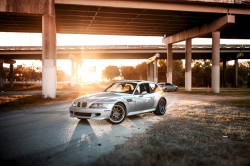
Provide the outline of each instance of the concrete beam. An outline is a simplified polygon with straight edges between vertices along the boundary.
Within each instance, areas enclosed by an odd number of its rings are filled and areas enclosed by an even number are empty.
[[[211,74],[212,90],[213,93],[219,93],[220,91],[220,32],[218,31],[212,33],[212,70]]]
[[[0,88],[3,88],[4,87],[3,80],[3,63],[0,62]]]
[[[56,62],[57,58],[56,49],[56,30],[55,15],[54,4],[54,0],[48,0],[47,8],[49,9],[46,14],[45,13],[42,17],[42,67],[42,98],[52,98],[52,99],[56,98],[56,82],[57,78],[56,71]]]
[[[238,87],[238,61],[237,57],[234,61],[235,64],[234,69],[234,86],[237,87]]]
[[[146,62],[148,64],[154,62],[156,61],[154,60],[158,60],[160,58],[160,54],[156,53],[158,54],[156,54],[153,56],[149,58],[148,59]]]
[[[168,44],[167,55],[167,82],[172,84],[172,65],[173,61],[172,63],[173,56],[172,49],[172,44]]]
[[[14,77],[13,66],[14,68],[13,64],[10,64],[10,74],[9,78],[10,82],[10,87],[13,88],[13,83]]]
[[[154,79],[154,68],[153,63],[149,63],[150,71],[149,69],[150,73],[150,77],[149,81],[152,81],[153,83]]]
[[[75,80],[74,76],[75,72],[75,68],[74,63],[75,65],[74,59],[71,59],[71,86],[75,86]]]
[[[46,4],[47,4],[49,0],[0,0],[0,12],[15,13],[21,14],[42,15],[46,13],[48,9]]]
[[[81,5],[94,6],[117,7],[118,8],[131,8],[142,9],[163,10],[178,11],[191,12],[195,12],[218,13],[245,14],[249,14],[250,16],[250,10],[247,8],[238,8],[222,6],[221,5],[215,6],[216,5],[212,6],[205,4],[207,3],[201,4],[202,3],[197,4],[193,3],[181,3],[161,2],[163,3],[157,2],[152,2],[132,1],[121,1],[101,0],[55,0],[55,3],[58,4]]]
[[[6,63],[11,64],[15,64],[17,62],[15,60],[7,59],[0,59],[0,63]]]
[[[147,64],[147,81],[150,81],[150,64]]]
[[[234,23],[235,23],[235,16],[233,15],[227,15],[220,18],[213,21],[214,22],[204,24],[200,26],[195,27],[181,32],[171,36],[163,38],[162,42],[165,44],[171,44],[183,41],[187,39],[199,37],[200,36],[209,34],[215,31],[220,31],[230,25]]]
[[[158,83],[158,60],[155,60],[154,63],[154,82]]]
[[[223,87],[227,87],[226,84],[226,58],[223,58]]]
[[[187,91],[191,91],[192,85],[192,69],[191,65],[192,59],[192,41],[191,39],[187,39],[186,41],[185,60],[185,90]]]

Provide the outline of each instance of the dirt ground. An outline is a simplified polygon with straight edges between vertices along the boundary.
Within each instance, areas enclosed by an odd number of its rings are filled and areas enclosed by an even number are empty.
[[[163,165],[180,166],[184,165],[201,166],[213,165],[224,166],[239,166],[250,165],[250,107],[241,107],[228,104],[222,104],[217,101],[228,99],[246,99],[250,101],[250,97],[238,96],[214,96],[174,93],[167,93],[181,99],[177,107],[167,112],[168,118],[161,120],[158,124],[154,124],[146,133],[141,134],[137,134],[130,138],[122,145],[117,145],[115,151],[112,152],[98,159],[95,163],[91,163],[91,165],[136,165],[143,166],[156,165],[154,166]]]

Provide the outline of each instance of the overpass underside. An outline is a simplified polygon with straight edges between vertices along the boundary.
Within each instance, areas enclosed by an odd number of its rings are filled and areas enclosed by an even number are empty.
[[[221,1],[209,0],[203,1],[195,0],[189,1],[185,0],[177,1],[170,0],[166,1],[162,0],[158,1],[108,1],[102,0],[98,1],[84,0],[80,1],[60,0],[35,0],[31,1],[21,0],[0,0],[0,32],[27,32],[42,33],[43,39],[42,53],[43,69],[43,88],[42,93],[44,98],[55,98],[56,94],[56,61],[57,57],[56,50],[56,33],[92,34],[105,35],[158,36],[164,36],[163,41],[168,47],[167,51],[168,67],[167,76],[168,82],[172,83],[172,60],[182,56],[173,54],[172,49],[172,44],[182,41],[186,41],[185,52],[186,67],[185,80],[185,86],[187,91],[191,91],[191,71],[192,49],[191,39],[197,37],[208,37],[212,38],[212,92],[219,93],[220,77],[219,73],[220,53],[220,38],[239,39],[250,39],[249,25],[245,22],[250,19],[249,1],[233,0]],[[242,56],[235,55],[237,58]]]
[[[57,51],[57,59],[70,59],[69,55],[71,54],[75,56],[76,57],[80,57],[77,59],[148,59],[154,55],[155,54],[157,53],[161,56],[157,59],[167,59],[167,50],[143,50],[139,51],[133,50],[129,51],[125,50],[106,51],[100,50],[96,50],[94,51],[90,51],[82,53],[81,51]],[[5,59],[26,60],[42,60],[42,51],[0,51],[0,59]],[[238,53],[243,53],[242,56],[238,57],[238,59],[250,59],[250,49],[245,51],[239,50],[225,50],[220,52],[220,62],[221,62],[225,59],[227,60],[225,61],[234,60]],[[212,50],[208,50],[196,51],[192,50],[192,58],[193,60],[204,59],[212,59]],[[173,56],[173,60],[178,60],[185,59],[185,50],[176,50],[172,52]]]

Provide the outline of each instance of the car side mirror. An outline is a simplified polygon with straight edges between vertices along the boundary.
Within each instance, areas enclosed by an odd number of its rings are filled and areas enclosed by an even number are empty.
[[[146,90],[145,92],[144,90],[141,94],[141,97],[143,97],[143,95],[147,94]]]

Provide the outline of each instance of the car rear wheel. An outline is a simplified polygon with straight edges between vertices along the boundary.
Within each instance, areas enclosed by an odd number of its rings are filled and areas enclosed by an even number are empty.
[[[124,121],[124,120],[126,116],[126,111],[125,107],[121,104],[118,103],[117,105],[116,103],[112,109],[110,116],[108,120],[108,122],[110,122],[114,124],[118,124]]]
[[[165,99],[161,98],[158,103],[156,110],[154,112],[155,115],[164,115],[166,111],[166,104],[167,104]]]

